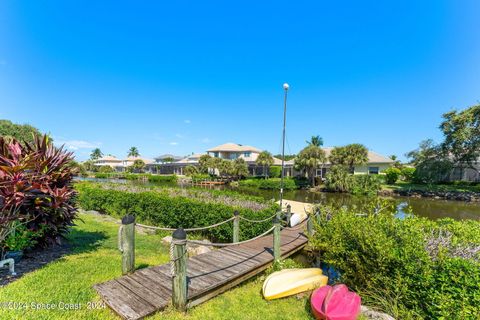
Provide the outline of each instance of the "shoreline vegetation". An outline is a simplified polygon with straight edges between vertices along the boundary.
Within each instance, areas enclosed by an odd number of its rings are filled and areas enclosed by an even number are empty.
[[[358,194],[370,194],[375,193],[380,196],[397,196],[419,198],[428,198],[469,202],[480,202],[480,183],[457,182],[438,184],[422,184],[403,181],[398,181],[392,184],[386,184],[384,175],[380,175],[375,178],[379,182],[376,190],[371,191],[359,187]],[[174,175],[164,175],[133,173],[94,173],[89,178],[104,179],[123,179],[133,181],[143,181],[153,183],[174,183],[185,181],[185,177]],[[229,182],[233,191],[237,186],[262,190],[279,190],[281,183],[280,178],[250,177],[242,180]],[[340,192],[327,188],[324,183],[310,189],[307,178],[297,178],[285,177],[284,190],[290,190],[307,189],[311,192]],[[208,175],[204,175],[194,178],[203,180],[214,179]],[[354,175],[357,177],[366,176],[368,175]]]

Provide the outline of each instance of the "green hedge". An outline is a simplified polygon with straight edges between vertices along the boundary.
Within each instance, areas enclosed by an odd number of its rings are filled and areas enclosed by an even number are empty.
[[[422,218],[411,217],[403,220],[396,218],[392,212],[360,217],[343,209],[329,221],[323,220],[316,226],[316,232],[310,243],[313,249],[317,250],[321,261],[334,267],[340,272],[340,281],[360,292],[365,303],[382,309],[398,319],[475,319],[480,313],[480,255],[474,251],[480,247],[480,221],[456,221],[449,219],[433,221]],[[442,238],[438,236],[441,229]]]
[[[262,178],[256,178],[254,179],[247,179],[239,181],[239,185],[243,187],[251,187],[261,189],[279,190],[281,186],[281,178],[270,178],[266,179]],[[285,178],[284,183],[284,189],[289,190],[294,190],[300,188],[300,185],[296,179],[290,178]]]
[[[251,204],[253,197],[234,196],[232,192],[190,190],[187,196],[172,196],[175,190],[162,189],[147,191],[125,186],[117,186],[107,187],[96,183],[82,182],[75,185],[79,193],[77,199],[79,206],[86,210],[96,210],[115,217],[119,218],[128,213],[137,216],[137,222],[156,226],[192,228],[206,226],[223,221],[233,216],[233,212],[237,210],[245,217],[252,219],[262,219],[272,215],[278,209],[278,205],[256,198],[263,209],[259,210],[242,207],[241,203]],[[271,222],[252,224],[242,220],[240,231],[240,239],[248,239],[265,231],[271,227]],[[232,241],[233,223],[229,223],[207,231],[202,234],[216,241]],[[224,204],[226,197],[230,201],[239,205],[228,205]],[[131,188],[133,192],[114,189]],[[183,189],[178,192],[188,192]],[[194,196],[197,192],[198,197]]]

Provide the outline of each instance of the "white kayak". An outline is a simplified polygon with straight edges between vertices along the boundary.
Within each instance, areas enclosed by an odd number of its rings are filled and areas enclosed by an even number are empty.
[[[287,269],[272,273],[265,281],[263,287],[263,295],[266,300],[271,300],[289,296],[321,287],[327,284],[328,280],[328,277],[323,275],[321,268],[306,268],[304,269]]]
[[[293,227],[299,224],[307,218],[307,214],[304,212],[302,213],[294,213],[291,215],[290,222],[290,227]]]

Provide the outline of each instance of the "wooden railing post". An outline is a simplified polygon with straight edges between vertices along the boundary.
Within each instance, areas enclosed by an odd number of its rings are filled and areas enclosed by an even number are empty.
[[[312,213],[308,213],[307,228],[307,232],[308,236],[312,236],[313,234],[313,221],[314,215],[313,217]]]
[[[122,218],[121,225],[119,230],[118,239],[119,249],[122,254],[122,274],[134,273],[135,267],[135,217],[132,215],[126,215]]]
[[[276,262],[280,261],[281,257],[281,245],[280,226],[280,219],[276,216],[273,220],[274,228],[273,245],[274,261]]]
[[[238,211],[234,211],[234,215],[235,219],[233,221],[233,243],[235,243],[239,242],[240,228],[240,222],[239,213]]]
[[[179,228],[173,232],[172,239],[172,255],[171,257],[173,265],[172,268],[172,299],[173,304],[176,309],[182,311],[186,311],[187,299],[187,260],[186,237],[186,233],[183,228]]]
[[[289,203],[286,208],[286,216],[287,226],[291,225],[290,224],[291,216],[291,206]]]

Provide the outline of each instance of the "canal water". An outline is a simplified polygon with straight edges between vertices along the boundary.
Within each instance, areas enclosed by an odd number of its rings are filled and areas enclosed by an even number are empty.
[[[410,207],[413,214],[434,219],[449,217],[456,219],[471,219],[480,220],[480,203],[448,200],[442,200],[426,198],[398,197],[387,197],[395,201],[399,215],[404,215],[404,207]],[[338,193],[311,192],[307,190],[294,190],[285,192],[284,199],[312,203],[321,203],[339,207],[343,206],[361,208],[363,204],[369,201],[368,197],[364,196],[356,196],[348,194]],[[245,194],[259,196],[268,199],[273,199],[278,200],[280,193],[276,190],[263,190],[248,188],[235,188],[227,186],[217,186],[213,187],[194,187],[197,188],[209,188],[233,190]],[[81,180],[88,180],[100,182],[111,182],[174,187],[187,188],[191,188],[191,185],[184,185],[173,183],[156,183],[115,179],[78,178]]]

